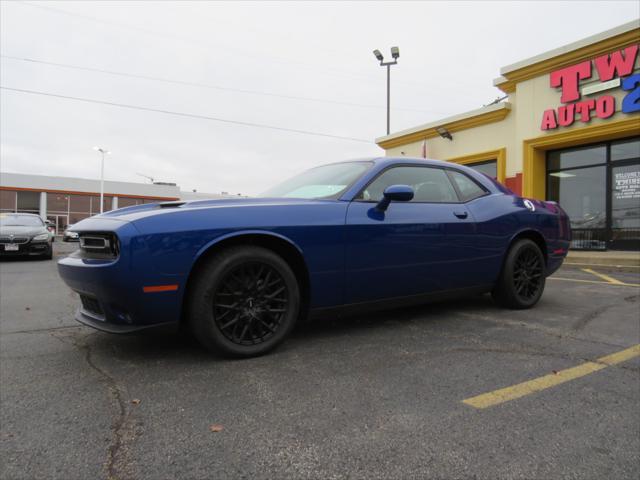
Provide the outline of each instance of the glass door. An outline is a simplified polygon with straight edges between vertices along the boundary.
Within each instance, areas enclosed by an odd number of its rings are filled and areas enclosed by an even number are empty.
[[[68,225],[68,215],[48,215],[46,220],[50,220],[54,225],[56,230],[54,235],[62,235],[64,232]]]

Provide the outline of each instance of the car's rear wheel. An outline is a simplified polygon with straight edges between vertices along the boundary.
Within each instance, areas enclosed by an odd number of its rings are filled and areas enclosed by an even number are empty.
[[[236,357],[249,357],[264,354],[281,343],[296,323],[300,306],[300,291],[296,277],[286,261],[270,250],[254,246],[240,246],[227,249],[206,260],[197,273],[190,286],[187,309],[189,326],[199,342],[212,351]]]
[[[492,292],[492,296],[500,305],[514,309],[525,309],[530,308],[538,302],[544,290],[545,284],[545,263],[543,254],[536,243],[528,239],[521,239],[512,245],[508,253],[499,279]]]

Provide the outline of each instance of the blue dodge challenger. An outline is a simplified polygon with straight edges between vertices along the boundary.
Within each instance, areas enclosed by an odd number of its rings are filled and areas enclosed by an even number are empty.
[[[106,332],[123,333],[168,323],[181,323],[189,328],[203,345],[214,351],[233,356],[255,356],[271,350],[285,338],[299,318],[330,312],[334,314],[366,309],[380,309],[490,291],[497,303],[514,310],[533,307],[542,295],[546,277],[561,267],[570,243],[569,219],[556,203],[521,198],[492,179],[469,168],[442,161],[403,158],[368,159],[331,164],[311,169],[265,192],[261,197],[147,204],[116,210],[78,222],[73,228],[79,235],[80,249],[58,262],[60,276],[81,297],[76,320]]]

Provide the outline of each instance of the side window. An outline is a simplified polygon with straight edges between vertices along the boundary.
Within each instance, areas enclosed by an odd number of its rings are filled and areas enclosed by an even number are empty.
[[[384,189],[392,185],[410,185],[414,191],[413,202],[449,203],[458,202],[458,197],[445,171],[439,168],[427,167],[399,166],[385,171],[361,192],[357,199],[367,201],[379,201],[383,196]]]
[[[486,194],[486,191],[465,174],[455,171],[450,170],[449,172],[452,178],[461,194],[461,200],[464,202],[477,198]]]

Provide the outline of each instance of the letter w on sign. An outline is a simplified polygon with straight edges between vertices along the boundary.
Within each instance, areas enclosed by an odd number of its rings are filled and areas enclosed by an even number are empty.
[[[622,50],[598,57],[595,60],[595,65],[600,81],[607,81],[617,77],[621,77],[626,76],[632,73],[638,52],[638,45],[632,45]]]

